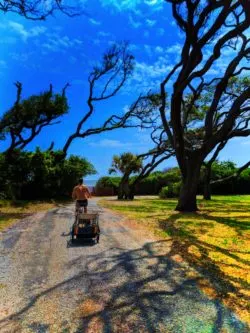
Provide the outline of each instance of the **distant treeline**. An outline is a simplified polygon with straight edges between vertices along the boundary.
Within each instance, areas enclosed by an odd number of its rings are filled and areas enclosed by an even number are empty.
[[[88,175],[95,174],[96,172],[92,164],[88,162],[85,158],[78,157],[73,155],[65,159],[65,154],[61,151],[50,151],[50,150],[43,152],[39,149],[34,152],[29,152],[17,150],[11,153],[11,155],[0,153],[0,199],[48,199],[68,197],[71,195],[72,188],[76,185],[80,177]]]
[[[177,167],[166,170],[162,172],[158,171],[154,172],[148,177],[142,180],[142,181],[136,188],[136,195],[157,195],[161,192],[163,197],[179,196],[178,195],[181,182],[181,176],[179,168]],[[212,194],[230,195],[231,194],[250,194],[250,167],[241,173],[238,177],[233,177],[223,182],[211,184]],[[118,187],[121,177],[103,177],[98,180],[95,189],[97,195],[106,195],[110,194],[117,195]],[[212,182],[217,180],[226,178],[237,173],[237,167],[233,162],[227,161],[229,162],[215,162],[212,167]],[[204,179],[204,170],[202,170],[200,180],[198,192],[203,195]],[[131,180],[135,177],[134,175]]]

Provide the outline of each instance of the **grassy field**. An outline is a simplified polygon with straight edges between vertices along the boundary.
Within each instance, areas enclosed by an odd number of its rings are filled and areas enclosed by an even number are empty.
[[[45,211],[52,208],[56,206],[57,203],[53,201],[46,202],[36,201],[32,202],[28,201],[22,201],[12,202],[8,200],[0,200],[0,232],[14,223],[20,219],[25,218],[25,217],[37,212],[41,211]]]
[[[219,298],[229,307],[235,311],[242,319],[250,323],[249,308],[250,290],[249,291],[250,282],[250,196],[215,196],[211,202],[206,202],[199,199],[199,205],[200,211],[196,213],[180,213],[174,211],[176,200],[166,200],[147,198],[143,198],[128,202],[111,200],[107,199],[101,201],[101,205],[121,213],[133,221],[152,230],[161,237],[171,239],[172,245],[171,255],[177,254],[191,266],[197,273],[203,277],[200,281],[200,286],[210,297]]]

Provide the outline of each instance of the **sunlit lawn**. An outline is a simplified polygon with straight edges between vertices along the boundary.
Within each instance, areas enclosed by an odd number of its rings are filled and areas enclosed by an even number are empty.
[[[24,218],[30,215],[31,214],[36,213],[40,211],[45,211],[54,207],[55,207],[56,203],[52,201],[46,202],[40,202],[36,201],[32,202],[28,201],[20,201],[14,202],[14,203],[8,200],[0,200],[0,231],[2,231],[6,228],[10,226],[20,219]]]
[[[147,228],[149,228],[161,236],[172,239],[172,246],[176,252],[198,272],[205,276],[207,283],[200,284],[203,290],[221,299],[231,308],[235,310],[242,319],[250,322],[249,310],[250,298],[250,292],[249,288],[250,284],[250,196],[215,196],[211,202],[207,202],[199,199],[199,205],[200,211],[197,213],[180,213],[174,211],[176,200],[165,200],[148,198],[140,198],[132,202],[116,201],[107,199],[100,201],[102,205],[124,214],[137,223],[143,224]]]

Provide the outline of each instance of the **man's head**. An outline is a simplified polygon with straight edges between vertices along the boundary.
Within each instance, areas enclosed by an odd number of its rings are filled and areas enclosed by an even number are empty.
[[[78,182],[80,186],[81,185],[83,184],[83,179],[82,178],[78,180],[80,181]]]

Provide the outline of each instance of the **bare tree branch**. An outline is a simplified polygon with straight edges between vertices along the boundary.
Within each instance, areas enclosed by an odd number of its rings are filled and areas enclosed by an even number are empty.
[[[53,0],[49,1],[41,0],[0,0],[0,11],[7,13],[11,12],[22,16],[28,19],[36,21],[39,20],[45,20],[48,16],[52,15],[56,12],[61,12],[70,17],[78,16],[83,14],[86,15],[88,14],[85,11],[77,6],[65,5],[63,1],[59,0]]]

